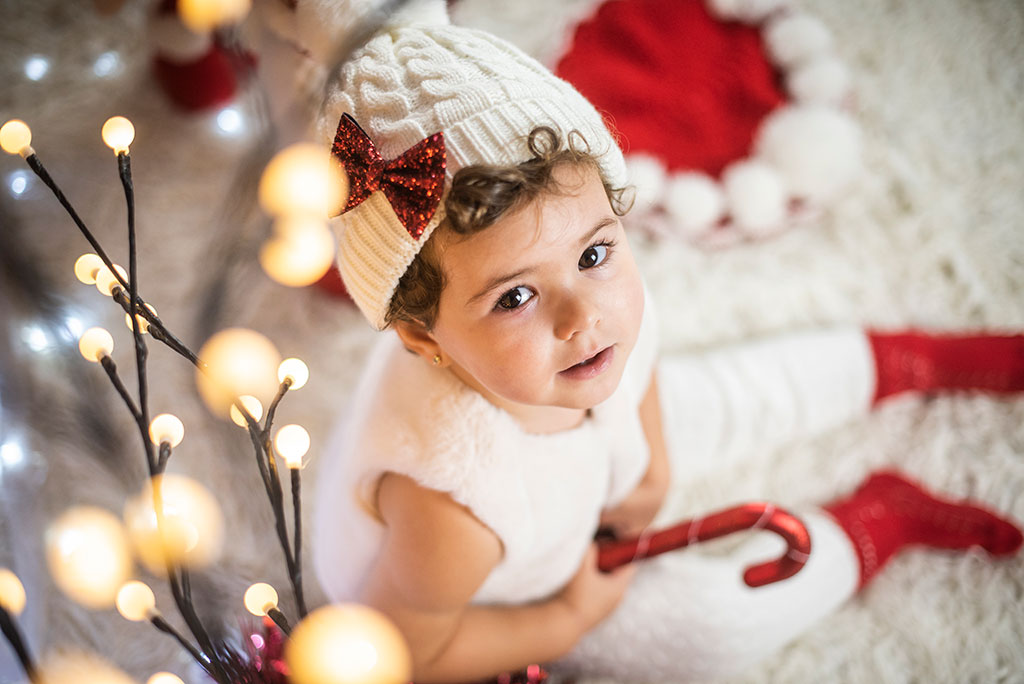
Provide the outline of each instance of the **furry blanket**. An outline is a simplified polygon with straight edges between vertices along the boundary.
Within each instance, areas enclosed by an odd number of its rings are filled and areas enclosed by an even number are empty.
[[[935,330],[1024,328],[1024,132],[1024,41],[1024,7],[1009,1],[938,0],[914,3],[807,0],[801,4],[833,28],[837,50],[854,74],[855,113],[864,130],[866,174],[823,218],[768,241],[708,252],[678,242],[637,237],[636,250],[660,312],[665,350],[691,350],[817,324],[856,322],[886,329],[913,326]],[[353,308],[314,289],[292,291],[267,281],[253,257],[269,226],[254,207],[253,183],[274,144],[259,139],[260,96],[251,90],[237,103],[249,131],[230,136],[218,131],[216,114],[186,115],[173,111],[148,77],[142,10],[133,6],[106,20],[70,3],[48,2],[21,5],[0,28],[1,115],[30,121],[37,152],[117,261],[125,264],[124,205],[113,161],[97,135],[105,118],[119,112],[133,119],[139,132],[132,153],[139,211],[141,290],[173,330],[195,349],[214,329],[239,323],[266,332],[285,355],[303,357],[315,373],[308,386],[281,404],[279,423],[301,421],[321,444],[336,411],[344,409],[373,335]],[[70,273],[75,257],[89,249],[42,185],[31,181],[16,199],[6,191],[23,165],[7,156],[0,167],[4,180],[0,221],[4,278],[0,302],[8,333],[0,342],[0,440],[4,446],[0,504],[0,561],[26,579],[30,605],[21,620],[36,654],[73,644],[101,652],[141,680],[160,668],[195,677],[177,645],[145,624],[128,623],[112,611],[86,611],[61,596],[45,573],[41,540],[46,523],[71,503],[91,503],[117,512],[143,479],[137,435],[98,367],[82,362],[67,328],[104,324],[118,336],[115,357],[125,370],[132,367],[122,314]],[[994,563],[976,554],[957,556],[912,552],[897,559],[867,591],[740,681],[1019,681],[1023,671],[1024,557]],[[898,400],[858,423],[756,458],[727,477],[690,481],[672,495],[681,518],[747,499],[773,499],[790,506],[827,500],[848,490],[872,469],[893,464],[935,489],[979,500],[1024,521],[1024,401],[959,396]],[[208,416],[197,400],[187,364],[153,344],[151,379],[153,411],[174,411],[188,430],[170,465],[205,482],[219,496],[230,532],[221,562],[192,581],[203,613],[237,629],[243,591],[253,580],[287,585],[246,436]],[[535,53],[547,59],[570,22],[530,20],[545,2],[529,0],[479,10],[495,28],[532,25],[521,37]],[[51,69],[37,82],[24,77],[24,61],[34,54],[47,56]],[[120,72],[101,77],[92,69],[99,54],[113,50],[120,55]],[[19,681],[6,648],[0,648],[0,682]],[[159,579],[150,578],[165,613],[177,619]],[[575,0],[564,5],[583,17],[589,3]],[[307,479],[316,477],[315,448]],[[311,605],[323,600],[311,585]]]

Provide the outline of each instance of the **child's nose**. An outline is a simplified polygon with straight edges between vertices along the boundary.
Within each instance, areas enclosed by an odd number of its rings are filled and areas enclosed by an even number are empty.
[[[582,296],[574,295],[568,295],[562,301],[555,326],[555,334],[558,339],[568,341],[577,334],[591,329],[596,326],[600,319],[599,309],[595,303]]]

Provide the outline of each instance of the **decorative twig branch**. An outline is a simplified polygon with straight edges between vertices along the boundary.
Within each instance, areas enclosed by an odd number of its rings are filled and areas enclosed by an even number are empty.
[[[36,666],[18,626],[12,615],[8,612],[4,606],[0,604],[0,630],[11,645],[25,673],[33,684],[41,684]]]

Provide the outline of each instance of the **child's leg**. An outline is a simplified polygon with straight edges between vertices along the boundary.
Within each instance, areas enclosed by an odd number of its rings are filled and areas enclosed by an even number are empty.
[[[976,335],[972,336],[952,335],[931,335],[912,331],[894,334],[873,332],[869,333],[869,339],[877,365],[876,402],[896,394],[909,391],[925,392],[949,390],[976,390],[1000,394],[1024,391],[1024,335]]]
[[[752,590],[741,581],[744,569],[782,553],[780,539],[763,533],[749,538],[726,556],[708,556],[698,547],[668,553],[645,562],[619,610],[583,640],[569,659],[574,668],[631,680],[664,681],[719,679],[735,675],[778,650],[832,611],[872,578],[900,550],[912,546],[958,551],[980,546],[996,556],[1017,553],[1023,539],[1016,526],[973,504],[939,499],[894,473],[876,473],[853,494],[822,509],[800,515],[811,535],[812,547],[809,561],[793,578]]]
[[[696,355],[663,358],[659,364],[659,385],[666,442],[674,461],[690,474],[729,465],[751,455],[766,453],[793,439],[825,431],[869,410],[875,388],[875,370],[871,347],[863,331],[855,328],[836,328],[781,336]]]

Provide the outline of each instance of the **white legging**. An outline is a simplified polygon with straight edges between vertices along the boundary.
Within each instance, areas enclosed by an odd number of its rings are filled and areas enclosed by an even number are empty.
[[[714,555],[698,547],[644,561],[626,596],[614,614],[583,639],[564,663],[573,670],[610,676],[619,681],[676,682],[730,677],[772,654],[851,596],[858,582],[857,559],[846,535],[827,514],[815,509],[799,512],[812,537],[811,559],[795,577],[753,590],[742,583],[743,570],[750,565],[781,555],[781,539],[768,533],[752,534],[727,552]],[[664,427],[673,473],[682,476],[734,465],[748,455],[774,449],[791,440],[832,428],[868,409],[874,389],[874,363],[868,343],[862,331],[843,328],[790,335],[704,354],[661,360],[658,373]]]

